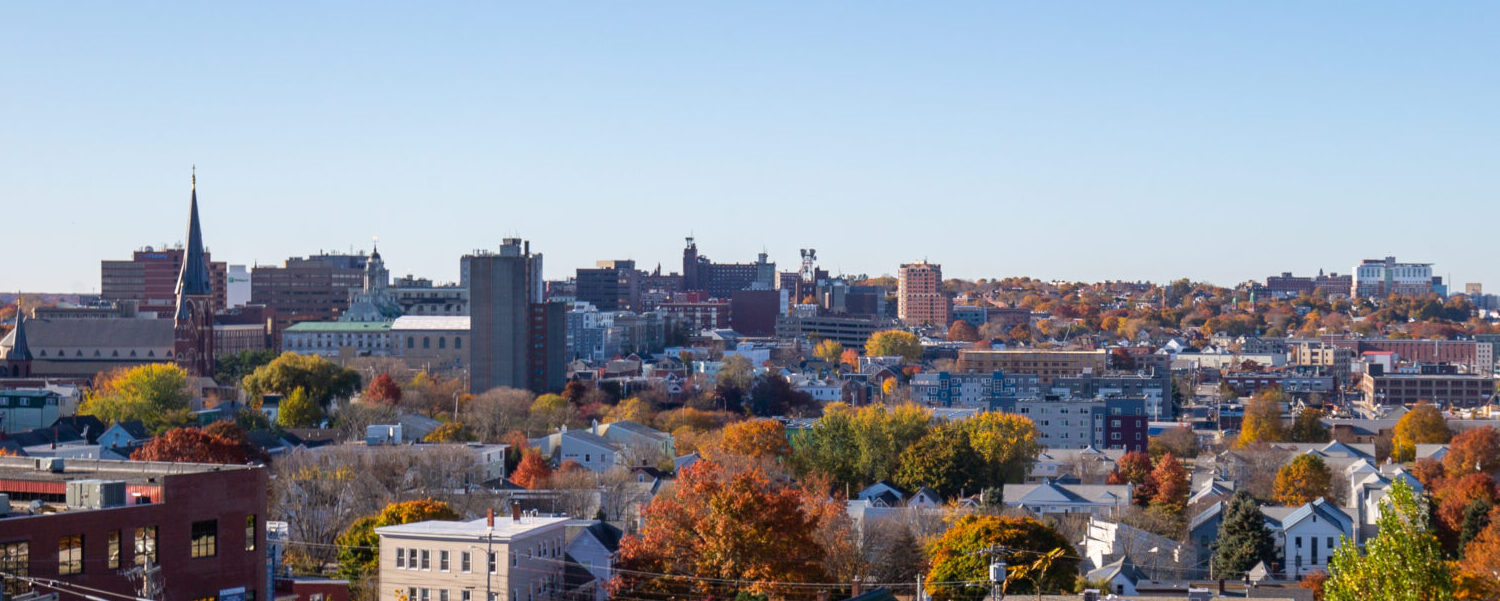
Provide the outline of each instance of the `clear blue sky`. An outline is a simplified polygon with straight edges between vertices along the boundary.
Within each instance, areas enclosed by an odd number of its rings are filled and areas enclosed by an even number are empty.
[[[126,258],[134,247],[183,239],[190,165],[197,163],[205,237],[217,260],[270,263],[324,249],[366,248],[376,233],[392,271],[454,281],[460,254],[520,234],[545,254],[549,278],[612,257],[677,269],[685,234],[717,261],[747,261],[764,247],[784,269],[795,266],[798,247],[817,247],[823,266],[848,273],[893,273],[899,263],[926,257],[957,278],[1030,276],[1084,280],[1195,278],[1226,285],[1284,270],[1345,272],[1361,258],[1384,256],[1435,263],[1438,274],[1500,286],[1490,248],[1500,174],[1499,3],[1277,2],[814,3],[622,2],[588,4],[459,2],[101,3],[18,2],[0,6],[0,218],[6,251],[0,289],[96,291],[100,258]]]

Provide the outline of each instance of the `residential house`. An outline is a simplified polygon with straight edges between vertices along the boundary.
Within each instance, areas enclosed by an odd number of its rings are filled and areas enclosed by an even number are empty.
[[[1133,490],[1132,485],[1080,485],[1045,482],[1038,484],[1023,484],[1007,485],[1003,490],[1003,498],[1006,505],[1025,509],[1037,514],[1086,513],[1098,516],[1113,516],[1130,506]]]
[[[538,438],[530,439],[530,445],[558,465],[567,460],[575,461],[584,467],[597,472],[603,472],[614,466],[627,464],[625,453],[622,445],[594,433],[578,430],[569,430],[564,426],[560,431]]]

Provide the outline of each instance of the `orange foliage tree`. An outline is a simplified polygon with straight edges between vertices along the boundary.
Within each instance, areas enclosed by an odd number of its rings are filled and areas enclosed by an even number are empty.
[[[974,326],[965,320],[956,320],[951,325],[947,332],[947,338],[950,341],[965,342],[974,342],[980,339],[979,331]]]
[[[1279,504],[1296,507],[1311,502],[1320,497],[1326,497],[1330,495],[1332,474],[1322,459],[1315,455],[1303,454],[1298,456],[1278,470],[1274,484],[1274,498]]]
[[[1143,506],[1147,505],[1155,495],[1154,487],[1148,480],[1153,470],[1153,466],[1149,455],[1143,452],[1136,451],[1127,453],[1117,461],[1116,469],[1109,475],[1107,482],[1116,485],[1129,483],[1135,485],[1133,502]]]
[[[792,454],[783,424],[773,419],[752,419],[731,424],[723,428],[716,450],[723,453],[735,454],[753,458],[765,458],[780,459]]]
[[[620,545],[618,570],[609,587],[616,597],[671,599],[732,598],[741,593],[791,599],[813,597],[817,590],[806,587],[786,587],[779,583],[827,582],[830,578],[822,563],[827,554],[816,538],[817,519],[807,511],[802,493],[756,467],[732,472],[711,460],[702,460],[683,470],[671,494],[657,497],[642,509],[642,529],[638,534],[627,536]]]
[[[1158,461],[1149,478],[1155,490],[1154,494],[1150,502],[1151,506],[1175,514],[1179,514],[1184,511],[1190,491],[1189,476],[1185,469],[1172,453],[1167,452]]]
[[[1449,452],[1444,458],[1443,463],[1450,477],[1477,472],[1492,473],[1500,468],[1500,432],[1491,426],[1486,426],[1467,430],[1453,437],[1449,445]]]
[[[520,462],[510,479],[516,484],[528,489],[537,489],[544,488],[550,479],[552,472],[545,459],[542,458],[539,452],[533,449],[526,449]]]

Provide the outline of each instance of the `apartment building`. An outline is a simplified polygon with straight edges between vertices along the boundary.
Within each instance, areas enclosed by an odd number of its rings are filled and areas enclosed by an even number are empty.
[[[544,517],[523,512],[514,505],[511,515],[464,521],[428,521],[378,528],[374,530],[380,539],[379,567],[380,599],[398,599],[398,590],[410,601],[549,601],[560,596],[566,559],[566,517]]]
[[[949,325],[951,300],[942,291],[942,280],[941,265],[920,261],[915,263],[901,265],[898,272],[898,317],[904,322],[911,325],[928,325],[945,327]]]
[[[1035,374],[1041,387],[1051,387],[1057,378],[1078,376],[1086,373],[1101,374],[1106,368],[1108,359],[1105,350],[1073,351],[1035,350],[959,350],[957,371],[987,373],[998,371],[1009,373]]]

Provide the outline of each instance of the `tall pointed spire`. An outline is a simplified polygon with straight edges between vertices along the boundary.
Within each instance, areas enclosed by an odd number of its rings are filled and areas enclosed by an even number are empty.
[[[13,331],[12,346],[6,358],[13,361],[28,361],[33,359],[27,340],[24,322],[25,318],[24,309],[21,304],[21,299],[18,292],[16,323]]]
[[[181,297],[187,295],[213,295],[207,261],[204,256],[202,237],[199,223],[198,208],[196,197],[196,176],[194,167],[190,205],[190,218],[184,258],[176,290],[179,297],[179,307],[181,303]]]

